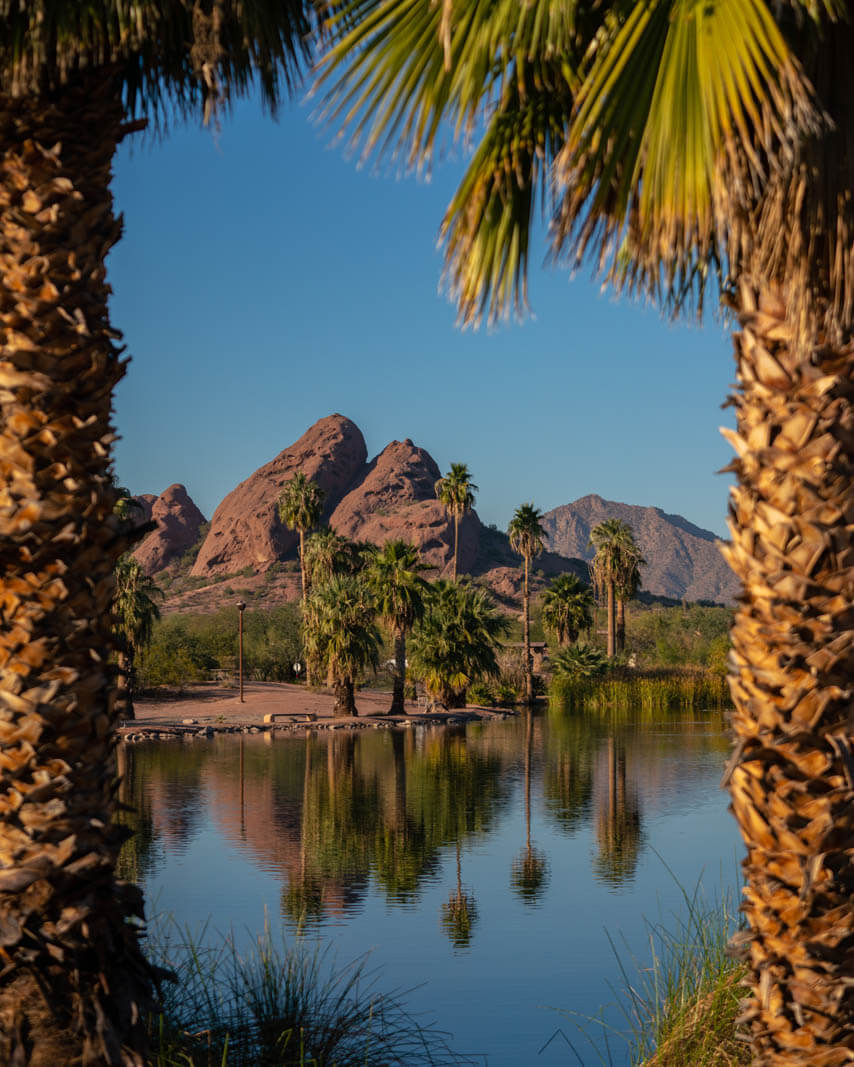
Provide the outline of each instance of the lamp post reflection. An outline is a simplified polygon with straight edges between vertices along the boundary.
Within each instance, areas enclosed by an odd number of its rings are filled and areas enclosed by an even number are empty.
[[[245,602],[241,600],[237,605],[239,613],[239,702],[244,703],[244,684],[243,661],[243,637]]]

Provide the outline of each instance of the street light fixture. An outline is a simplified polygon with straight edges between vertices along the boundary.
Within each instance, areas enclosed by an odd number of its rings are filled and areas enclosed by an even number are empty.
[[[239,699],[242,704],[244,701],[244,685],[243,662],[243,622],[246,603],[241,600],[237,605],[239,612]]]

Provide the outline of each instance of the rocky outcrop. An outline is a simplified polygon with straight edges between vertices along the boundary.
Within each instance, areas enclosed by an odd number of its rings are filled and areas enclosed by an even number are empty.
[[[146,493],[137,495],[132,498],[137,504],[140,510],[140,515],[144,516],[145,521],[150,521],[152,517],[153,507],[158,498],[155,494]]]
[[[452,567],[454,543],[453,522],[435,498],[435,484],[440,476],[439,468],[428,452],[408,440],[392,442],[370,463],[357,483],[338,505],[330,518],[331,527],[342,536],[381,545],[391,540],[400,539],[413,544],[419,549],[424,562],[434,568],[433,577],[438,576]],[[477,558],[480,524],[477,514],[469,511],[461,520],[459,534],[458,569],[460,573],[468,573]]]
[[[710,532],[697,527],[680,516],[667,514],[655,507],[634,506],[606,500],[597,495],[590,495],[550,511],[544,516],[543,524],[549,535],[549,549],[565,556],[575,556],[588,560],[594,555],[588,546],[591,529],[605,519],[616,518],[630,524],[647,564],[642,570],[642,589],[657,595],[678,599],[732,602],[739,592],[739,583],[719,552],[720,539]]]
[[[170,486],[158,497],[148,494],[136,497],[145,513],[145,518],[156,523],[156,528],[145,537],[133,553],[146,574],[152,575],[161,570],[196,543],[205,519],[188,494],[184,485],[177,483]]]
[[[210,529],[191,571],[192,576],[212,576],[235,573],[248,566],[263,571],[293,551],[298,541],[297,533],[289,530],[278,518],[277,501],[282,488],[298,470],[319,484],[326,494],[324,517],[326,521],[355,480],[364,470],[368,452],[360,430],[352,421],[336,413],[318,421],[296,442],[259,469],[227,495],[214,513]]]

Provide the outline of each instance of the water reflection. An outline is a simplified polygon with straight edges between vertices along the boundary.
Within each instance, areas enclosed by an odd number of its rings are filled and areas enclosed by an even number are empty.
[[[635,784],[630,780],[627,785],[626,768],[626,747],[624,738],[612,736],[607,739],[605,753],[599,753],[594,791],[597,796],[596,835],[598,850],[593,866],[596,877],[611,885],[620,886],[632,880],[636,870],[642,839],[641,814]]]
[[[489,833],[519,790],[524,810],[524,843],[510,862],[510,887],[526,905],[539,904],[549,889],[549,859],[532,829],[538,817],[561,834],[573,836],[589,826],[595,841],[592,869],[595,878],[615,890],[630,887],[645,847],[643,793],[653,806],[659,793],[690,788],[693,763],[683,757],[686,744],[725,753],[727,740],[707,722],[674,719],[663,732],[552,711],[483,726],[376,731],[341,731],[295,736],[257,737],[122,747],[119,757],[123,774],[120,797],[136,811],[122,816],[137,832],[121,855],[124,876],[145,882],[165,854],[185,851],[207,817],[221,834],[263,870],[275,872],[281,886],[281,910],[289,926],[302,927],[358,911],[372,885],[394,905],[415,905],[424,886],[440,878],[447,849],[457,851],[457,887],[443,907],[442,924],[456,945],[469,942],[476,912],[473,889],[462,887],[461,852]]]
[[[138,830],[121,855],[123,875],[141,881],[156,910],[172,912],[180,924],[209,922],[211,931],[257,931],[268,919],[272,928],[331,940],[345,962],[370,950],[387,988],[418,986],[417,1005],[455,1035],[454,1045],[488,1056],[489,1067],[557,1066],[569,1061],[556,1042],[540,1053],[556,1026],[544,1003],[591,1016],[610,1003],[619,978],[604,930],[630,945],[631,958],[643,956],[647,935],[642,920],[680,903],[669,870],[686,886],[694,887],[703,866],[712,871],[711,891],[718,889],[717,866],[732,868],[738,837],[717,784],[729,748],[721,718],[671,718],[646,725],[550,710],[500,722],[443,729],[369,730],[229,737],[123,747],[121,799],[136,809],[122,817]],[[608,1025],[622,1025],[615,1008]],[[602,1062],[593,1054],[583,1067]]]
[[[548,863],[544,852],[532,844],[531,831],[531,766],[533,743],[534,715],[529,709],[525,714],[524,799],[525,807],[526,841],[524,850],[514,859],[511,871],[511,885],[526,904],[536,904],[546,885],[548,870]]]

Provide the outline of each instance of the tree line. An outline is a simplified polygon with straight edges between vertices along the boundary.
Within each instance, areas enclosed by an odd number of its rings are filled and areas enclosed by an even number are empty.
[[[436,482],[436,494],[454,520],[452,579],[425,580],[424,573],[433,569],[422,561],[416,546],[394,539],[381,547],[348,539],[321,523],[325,499],[323,488],[299,470],[283,487],[276,501],[280,521],[298,534],[301,593],[299,620],[285,609],[261,627],[255,622],[246,633],[247,657],[256,677],[286,681],[304,669],[308,684],[324,682],[334,690],[336,714],[356,715],[356,685],[365,672],[377,669],[383,644],[379,622],[392,649],[393,687],[389,714],[404,713],[408,673],[422,682],[431,699],[449,708],[465,706],[469,687],[501,675],[499,657],[510,626],[487,591],[458,577],[459,519],[474,506],[476,487],[465,464],[453,463],[448,474]],[[643,560],[628,524],[609,519],[591,531],[593,585],[608,598],[608,644],[606,657],[588,640],[593,621],[594,589],[573,574],[558,575],[542,596],[542,622],[558,643],[552,669],[575,678],[600,674],[625,644],[625,601],[637,592]],[[200,626],[177,621],[158,633],[160,640],[150,648],[154,624],[159,617],[159,589],[131,555],[124,555],[117,566],[115,609],[122,708],[126,717],[131,717],[137,650],[147,648],[142,679],[173,683],[193,670],[198,676],[230,657],[228,622],[207,624],[207,642],[200,640]],[[530,705],[537,695],[531,648],[530,566],[547,541],[540,511],[530,502],[517,507],[507,529],[511,547],[522,558],[523,642],[522,691],[512,697]],[[126,514],[134,507],[124,492],[122,509]]]

